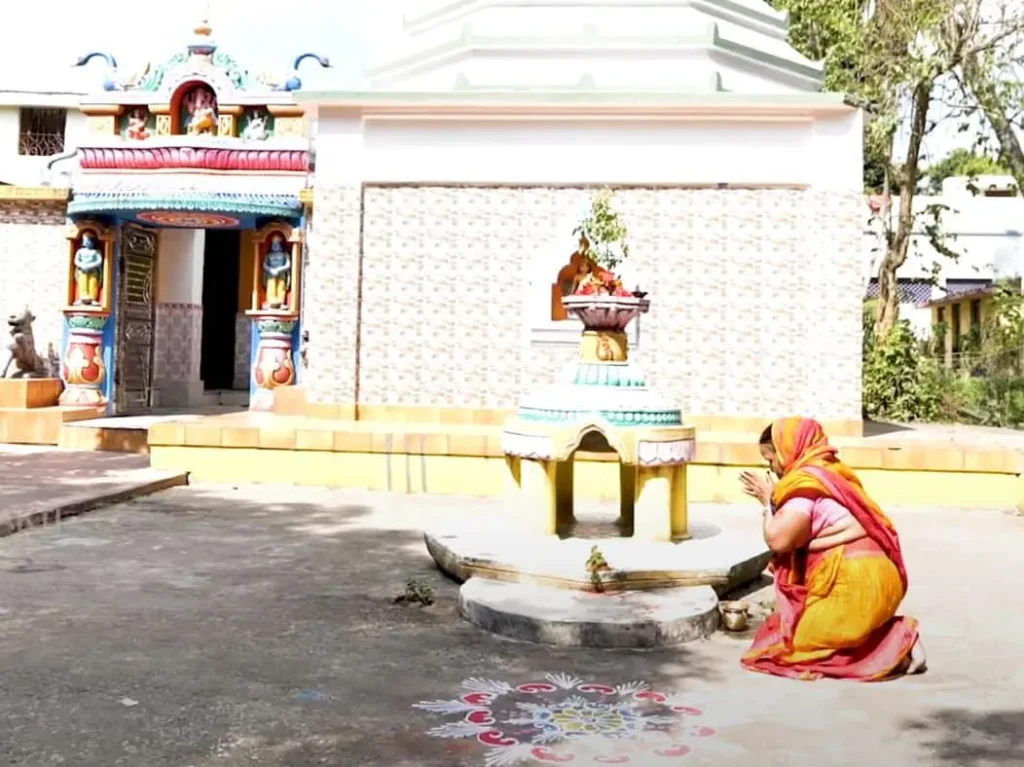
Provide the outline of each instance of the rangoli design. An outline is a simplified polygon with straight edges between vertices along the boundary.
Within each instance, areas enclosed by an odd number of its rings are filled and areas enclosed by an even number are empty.
[[[429,736],[452,739],[474,739],[486,747],[484,767],[529,764],[619,765],[672,765],[692,751],[691,741],[716,735],[714,729],[689,720],[702,715],[702,710],[686,703],[681,694],[656,692],[643,680],[614,685],[592,683],[568,674],[545,674],[544,681],[513,685],[503,681],[474,678],[464,681],[458,699],[419,702],[413,708],[459,717],[427,730]]]

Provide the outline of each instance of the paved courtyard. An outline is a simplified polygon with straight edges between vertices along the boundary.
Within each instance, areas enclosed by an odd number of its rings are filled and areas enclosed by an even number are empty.
[[[429,521],[496,513],[501,502],[467,498],[418,497],[279,487],[183,487],[0,539],[0,764],[157,767],[497,765],[590,764],[673,765],[1018,765],[1024,763],[1024,668],[1019,655],[1024,628],[1017,565],[1024,542],[1024,518],[994,511],[897,510],[912,580],[906,611],[921,618],[932,671],[923,677],[875,685],[777,680],[740,671],[737,660],[748,639],[722,635],[677,649],[653,651],[570,650],[512,643],[483,634],[454,615],[457,586],[440,577],[422,546],[420,528]],[[623,733],[649,728],[602,751],[556,749],[558,734],[579,725]],[[393,604],[406,579],[415,577],[436,587],[438,603],[425,609]],[[759,524],[752,507],[700,507],[694,513],[729,526]],[[625,713],[583,723],[590,702],[634,701]],[[511,746],[522,732],[554,732],[549,745]]]

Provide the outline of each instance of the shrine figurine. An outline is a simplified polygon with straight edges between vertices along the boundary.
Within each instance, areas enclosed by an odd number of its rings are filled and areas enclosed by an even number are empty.
[[[205,88],[199,87],[189,93],[186,97],[185,105],[188,116],[187,131],[188,135],[216,135],[218,117],[215,100],[213,94]]]
[[[126,138],[133,140],[144,140],[149,138],[150,134],[148,130],[145,110],[141,109],[137,109],[133,111],[128,120],[128,125],[126,131]]]
[[[96,305],[100,303],[100,295],[102,284],[102,275],[104,263],[104,256],[94,245],[93,235],[84,233],[81,244],[74,256],[75,296],[74,305]]]
[[[262,279],[265,297],[263,309],[279,309],[286,308],[288,296],[291,286],[291,257],[285,246],[284,239],[279,235],[275,235],[272,239],[262,265]]]

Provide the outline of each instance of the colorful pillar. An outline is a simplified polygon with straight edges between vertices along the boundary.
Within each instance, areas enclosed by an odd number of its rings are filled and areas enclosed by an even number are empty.
[[[108,365],[105,361],[110,359],[107,348],[107,324],[111,314],[112,284],[112,267],[114,255],[114,231],[95,221],[80,221],[71,225],[67,233],[68,247],[67,304],[64,310],[67,333],[61,368],[65,388],[60,398],[61,405],[106,405]]]
[[[253,281],[251,308],[247,313],[254,322],[254,341],[251,359],[250,409],[268,411],[273,409],[275,390],[281,387],[294,385],[296,381],[295,358],[295,339],[299,319],[302,246],[301,229],[280,223],[272,223],[259,230],[254,238]]]

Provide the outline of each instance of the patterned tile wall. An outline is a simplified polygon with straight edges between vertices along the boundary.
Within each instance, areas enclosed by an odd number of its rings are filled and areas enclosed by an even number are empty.
[[[156,381],[199,381],[200,369],[203,309],[201,305],[180,303],[158,303],[155,307],[154,359],[153,375]]]
[[[304,303],[303,328],[309,333],[308,364],[303,374],[309,400],[319,402],[354,402],[356,395],[356,368],[359,289],[362,192],[358,186],[332,186],[318,183],[315,188],[314,213],[307,235],[308,244],[303,275]],[[401,307],[393,307],[397,313]]]
[[[633,189],[620,192],[616,202],[630,229],[634,262],[651,290],[652,310],[643,320],[641,346],[636,356],[652,382],[694,415],[772,416],[792,411],[827,419],[860,418],[862,198],[858,193],[770,190]],[[578,189],[527,188],[371,187],[365,190],[359,358],[359,401],[368,404],[509,407],[524,390],[551,380],[575,354],[573,347],[532,345],[524,331],[527,282],[538,252],[567,237],[562,228],[586,203],[589,192]],[[352,298],[358,210],[350,194],[331,192],[318,197],[316,243],[338,263],[330,268],[311,255],[306,283],[319,343],[331,346],[331,358],[311,357],[309,381],[322,401],[351,401],[349,374],[356,301]],[[536,279],[545,292],[565,258],[550,263],[551,277]]]
[[[67,300],[67,242],[65,238],[65,206],[60,203],[2,201],[0,205],[0,252],[6,260],[6,269],[0,278],[0,315],[6,323],[7,315],[23,310],[27,303],[35,316],[34,331],[37,350],[43,358],[59,364],[64,321],[62,311]],[[0,354],[6,358],[7,331],[5,323],[0,330]]]
[[[243,312],[236,314],[235,327],[235,343],[233,388],[237,390],[249,389],[250,384],[250,365],[251,331],[252,320]]]

